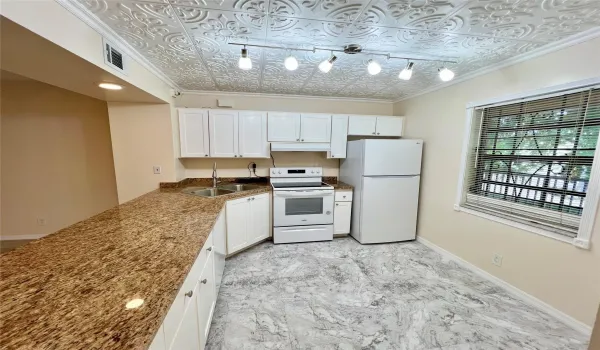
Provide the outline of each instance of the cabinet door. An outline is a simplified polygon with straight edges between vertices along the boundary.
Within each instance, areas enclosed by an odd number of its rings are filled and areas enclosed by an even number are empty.
[[[402,136],[403,126],[403,122],[404,118],[400,117],[377,117],[376,134],[378,136],[387,136],[398,137]]]
[[[248,246],[248,240],[247,231],[250,224],[250,205],[251,197],[249,198],[243,198],[226,202],[227,240],[227,255],[231,254]]]
[[[301,142],[316,142],[325,143],[330,142],[331,136],[331,115],[319,114],[301,114]]]
[[[208,113],[204,110],[193,110],[179,109],[179,116],[180,140],[181,157],[209,157],[209,130]]]
[[[210,153],[211,157],[229,158],[238,156],[238,112],[234,111],[211,111],[209,112],[210,138]]]
[[[197,299],[197,310],[199,333],[200,348],[203,349],[205,345],[209,333],[216,300],[215,288],[214,269],[214,254],[210,254],[199,281]]]
[[[331,149],[328,153],[328,158],[346,158],[347,139],[348,131],[348,116],[334,115],[332,118],[331,141],[330,145]]]
[[[371,136],[376,134],[376,128],[377,118],[372,116],[350,116],[349,118],[348,135],[367,136]]]
[[[164,329],[162,325],[161,325],[148,349],[149,350],[166,350],[165,338],[164,333]]]
[[[226,241],[226,236],[225,209],[220,214],[215,224],[212,232],[214,248],[214,253],[215,279],[215,284],[216,294],[218,295],[224,270],[225,264],[225,257],[227,253]]]
[[[200,334],[197,316],[197,304],[196,302],[197,298],[193,296],[198,295],[199,289],[197,284],[193,291],[193,295],[190,301],[186,307],[182,317],[181,322],[174,339],[170,347],[171,350],[198,350],[200,345],[199,338]]]
[[[350,230],[351,210],[352,202],[336,202],[334,210],[334,234],[349,234]]]
[[[300,130],[301,126],[300,113],[268,112],[268,142],[293,142],[300,141]]]
[[[270,235],[270,194],[261,194],[251,198],[250,204],[251,212],[251,224],[248,231],[248,245],[252,244],[269,237]]]
[[[267,116],[266,112],[239,111],[239,157],[258,158],[269,158],[269,144],[267,140]]]

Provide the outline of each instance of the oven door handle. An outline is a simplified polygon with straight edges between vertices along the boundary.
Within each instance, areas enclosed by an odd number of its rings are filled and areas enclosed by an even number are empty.
[[[309,197],[327,197],[335,195],[333,191],[329,192],[311,191],[295,191],[293,192],[287,193],[275,192],[274,195],[276,197],[290,198]]]

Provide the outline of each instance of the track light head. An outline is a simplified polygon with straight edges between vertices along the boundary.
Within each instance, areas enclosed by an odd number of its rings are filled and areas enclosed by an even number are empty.
[[[248,51],[245,46],[244,46],[241,51],[241,56],[238,62],[238,65],[240,69],[244,70],[248,70],[252,69],[252,64],[251,60],[248,55]]]
[[[297,69],[299,64],[298,63],[297,59],[294,56],[290,55],[284,61],[284,65],[287,70],[293,71]]]
[[[445,67],[442,67],[438,69],[440,79],[445,82],[449,81],[453,79],[455,74],[452,71]]]
[[[412,70],[414,63],[409,61],[407,64],[407,66],[400,72],[398,77],[403,80],[410,80],[410,79],[412,76],[413,70]]]
[[[370,75],[376,75],[380,73],[381,71],[381,67],[379,63],[371,59],[368,62],[368,66],[367,68]]]
[[[333,64],[337,58],[336,56],[332,54],[330,58],[320,63],[318,67],[323,73],[328,73],[331,69],[333,65]]]

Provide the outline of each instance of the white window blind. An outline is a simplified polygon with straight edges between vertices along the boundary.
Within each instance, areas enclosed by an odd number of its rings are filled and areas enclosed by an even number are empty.
[[[465,172],[464,193],[461,205],[467,208],[534,226],[571,237],[576,237],[585,203],[600,127],[600,88],[594,87],[533,99],[524,100],[514,103],[477,108],[474,111]]]

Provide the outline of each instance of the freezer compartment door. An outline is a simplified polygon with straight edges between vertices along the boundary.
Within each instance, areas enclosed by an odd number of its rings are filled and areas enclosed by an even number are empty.
[[[420,175],[423,140],[365,140],[364,161],[364,165],[363,176],[383,176],[406,175]]]
[[[416,228],[419,190],[420,176],[408,176],[404,177],[363,177],[363,193],[360,225],[361,229],[359,242],[365,244],[404,241],[416,239]]]

